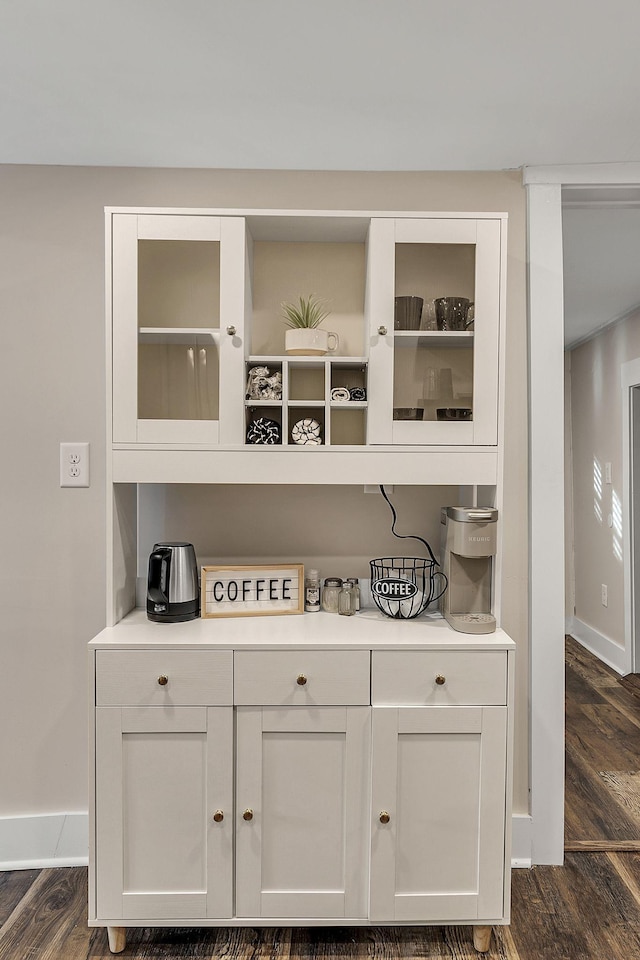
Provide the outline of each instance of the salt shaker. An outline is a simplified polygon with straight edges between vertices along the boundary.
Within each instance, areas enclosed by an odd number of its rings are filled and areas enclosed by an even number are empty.
[[[326,611],[332,613],[338,613],[338,598],[343,584],[341,578],[331,577],[325,578],[322,594],[322,608]]]

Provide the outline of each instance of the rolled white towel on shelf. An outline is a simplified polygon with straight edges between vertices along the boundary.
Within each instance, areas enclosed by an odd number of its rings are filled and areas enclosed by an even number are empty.
[[[332,401],[350,401],[350,392],[348,388],[344,387],[333,387],[331,391],[330,397]]]
[[[314,419],[308,418],[304,418],[294,424],[291,433],[292,439],[295,444],[308,445],[321,445],[322,441],[320,424]]]

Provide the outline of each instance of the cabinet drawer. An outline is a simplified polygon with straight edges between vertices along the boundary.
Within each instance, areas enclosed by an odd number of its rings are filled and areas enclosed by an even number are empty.
[[[301,651],[236,651],[234,667],[234,703],[244,705],[368,705],[370,701],[370,651]]]
[[[507,683],[507,655],[505,651],[430,650],[426,651],[381,651],[372,653],[372,704],[424,705],[438,704],[491,705],[506,705]]]
[[[111,651],[100,650],[96,652],[96,701],[99,706],[132,705],[230,705],[232,701],[233,651],[155,649],[151,650]]]

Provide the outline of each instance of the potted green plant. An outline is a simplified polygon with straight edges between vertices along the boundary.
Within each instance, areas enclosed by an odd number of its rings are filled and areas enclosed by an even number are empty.
[[[319,328],[324,319],[329,315],[325,301],[311,294],[306,298],[300,297],[298,303],[282,302],[282,317],[285,323],[289,328],[285,334],[285,352],[290,355],[324,355],[330,352],[334,353],[338,349],[339,341],[337,334]]]

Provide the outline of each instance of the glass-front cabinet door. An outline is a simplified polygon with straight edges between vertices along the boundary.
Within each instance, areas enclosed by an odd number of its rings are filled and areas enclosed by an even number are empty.
[[[245,296],[245,230],[243,218],[200,215],[112,213],[112,261],[113,439],[114,443],[189,444],[228,444],[241,442],[243,429],[242,388],[243,377]]]
[[[376,444],[496,445],[497,441],[498,381],[501,278],[501,218],[482,219],[416,218],[372,220],[368,248],[369,315],[370,375],[368,443]]]

